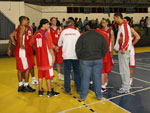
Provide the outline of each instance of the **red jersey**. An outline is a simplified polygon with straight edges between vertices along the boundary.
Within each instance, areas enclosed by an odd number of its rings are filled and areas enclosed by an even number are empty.
[[[36,54],[37,65],[38,69],[43,70],[47,70],[52,68],[52,57],[49,51],[49,49],[53,49],[52,41],[50,33],[49,33],[44,30],[38,30],[34,35],[30,42],[30,45],[34,45],[35,46]]]
[[[101,34],[103,35],[106,40],[108,46],[108,50],[109,48],[109,39],[106,31],[105,31],[101,29],[97,28],[96,31]],[[110,51],[109,53],[109,49],[103,59],[103,64],[105,62],[109,62],[110,58]]]
[[[52,35],[53,44],[56,46],[58,46],[58,42],[60,35],[61,32],[59,27],[56,28],[56,31],[54,28],[50,27],[51,37]]]
[[[108,44],[109,50],[111,53],[111,44],[112,46],[111,39],[112,41],[111,32],[111,28],[110,28],[106,31],[108,35],[109,46]]]
[[[32,36],[32,30],[30,26],[29,26],[27,30],[25,32],[23,36],[23,44],[25,47],[26,56],[34,55],[33,54],[33,50],[31,46],[29,46],[29,41],[31,40]],[[21,25],[19,25],[16,30],[17,34],[16,32],[16,44],[14,50],[14,56],[19,57],[19,51],[20,47],[19,40],[20,29]]]

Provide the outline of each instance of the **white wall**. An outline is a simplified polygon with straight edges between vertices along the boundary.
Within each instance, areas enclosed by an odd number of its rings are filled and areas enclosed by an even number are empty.
[[[32,24],[34,21],[38,27],[39,22],[41,18],[47,18],[48,20],[52,17],[58,17],[58,18],[61,22],[63,18],[67,18],[71,16],[74,17],[82,18],[82,20],[84,20],[86,16],[90,18],[88,19],[94,19],[98,18],[100,21],[103,17],[108,18],[108,14],[98,13],[82,14],[84,13],[67,13],[67,8],[64,6],[42,6],[27,4],[23,2],[5,2],[0,1],[0,11],[2,11],[12,22],[16,24],[16,27],[19,23],[18,18],[23,15],[28,16],[30,19]],[[140,21],[141,17],[150,16],[150,7],[149,9],[149,13],[143,13],[125,14],[122,15],[126,16],[133,16],[134,18],[134,24],[139,23],[139,19]],[[111,13],[110,16],[110,20],[113,20],[113,13]]]
[[[25,12],[25,16],[29,17],[30,19],[30,24],[31,26],[33,22],[37,25],[38,25],[40,20],[41,20],[42,16],[42,6],[27,4],[25,2],[24,6]]]
[[[18,25],[19,23],[19,19],[18,21],[19,16],[24,15],[24,2],[8,2],[0,1],[0,11],[7,17],[15,24]]]

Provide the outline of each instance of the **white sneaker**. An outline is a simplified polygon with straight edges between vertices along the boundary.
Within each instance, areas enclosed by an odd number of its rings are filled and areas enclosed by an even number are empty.
[[[64,81],[64,78],[61,77],[61,74],[58,74],[58,80]]]
[[[90,81],[91,86],[93,83],[93,81]]]
[[[38,80],[34,79],[33,81],[32,79],[32,83],[33,85],[38,84]]]

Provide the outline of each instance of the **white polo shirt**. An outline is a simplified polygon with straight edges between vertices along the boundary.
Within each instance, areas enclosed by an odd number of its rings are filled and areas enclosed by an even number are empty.
[[[77,41],[80,36],[80,32],[74,28],[70,26],[66,28],[61,32],[60,37],[58,42],[58,46],[61,47],[62,45],[62,49],[63,55],[62,54],[63,58],[64,59],[77,59],[76,53],[75,50],[75,46]]]

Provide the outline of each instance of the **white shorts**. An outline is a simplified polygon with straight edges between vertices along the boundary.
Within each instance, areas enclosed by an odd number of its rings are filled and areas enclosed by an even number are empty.
[[[130,53],[129,66],[132,67],[136,67],[136,63],[135,50],[133,46],[132,47]]]

